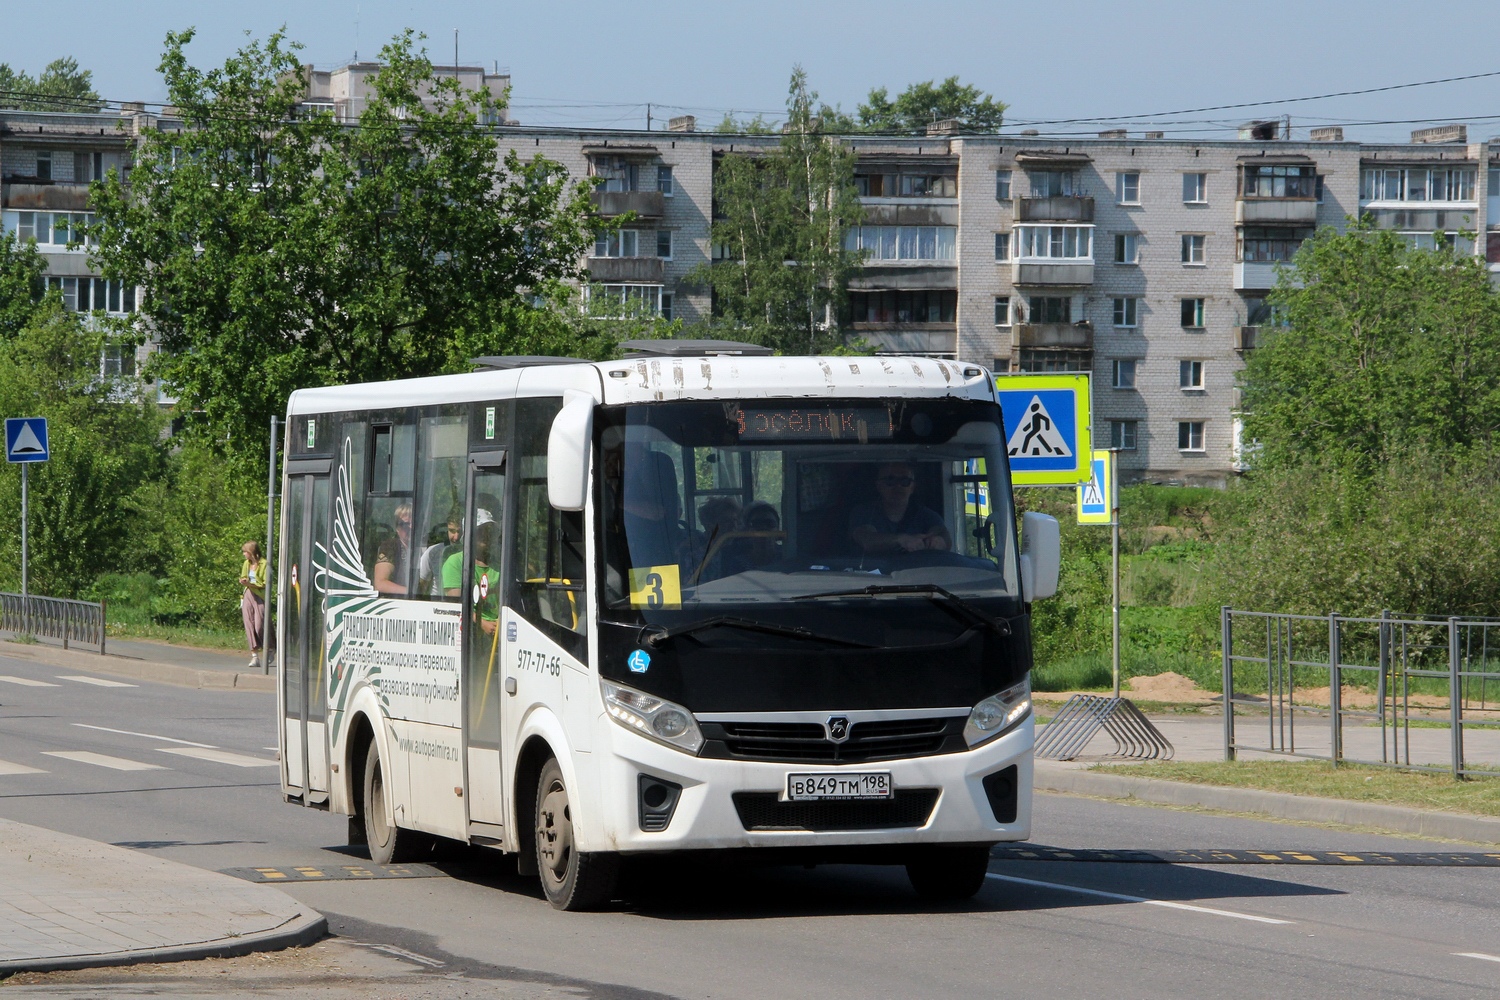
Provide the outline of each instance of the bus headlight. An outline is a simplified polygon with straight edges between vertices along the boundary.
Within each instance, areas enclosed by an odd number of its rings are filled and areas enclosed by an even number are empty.
[[[692,715],[686,708],[664,700],[606,680],[600,683],[607,712],[612,719],[626,728],[688,753],[696,754],[705,741]]]
[[[972,747],[988,741],[1011,730],[1028,716],[1031,710],[1031,694],[1029,676],[1017,684],[981,701],[972,709],[963,731],[966,743]]]

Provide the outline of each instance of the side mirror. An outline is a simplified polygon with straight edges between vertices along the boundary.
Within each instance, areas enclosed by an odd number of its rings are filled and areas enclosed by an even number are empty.
[[[1025,513],[1022,518],[1020,565],[1023,598],[1028,603],[1052,596],[1057,592],[1061,560],[1059,524],[1055,518],[1041,513]]]
[[[569,399],[554,419],[549,435],[547,472],[549,503],[554,509],[575,511],[583,510],[586,503],[594,405],[592,397],[580,394]]]

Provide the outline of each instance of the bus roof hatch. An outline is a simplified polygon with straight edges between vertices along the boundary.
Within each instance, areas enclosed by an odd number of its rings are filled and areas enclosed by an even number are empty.
[[[644,339],[624,341],[620,345],[627,358],[650,357],[665,357],[680,358],[714,356],[770,356],[773,352],[771,348],[759,345],[710,339]]]

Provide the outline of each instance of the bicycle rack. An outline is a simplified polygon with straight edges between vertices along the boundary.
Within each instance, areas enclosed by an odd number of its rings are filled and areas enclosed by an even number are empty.
[[[1115,749],[1109,753],[1087,755],[1089,759],[1170,760],[1175,752],[1173,746],[1130,700],[1097,695],[1077,694],[1070,698],[1045,727],[1035,746],[1034,754],[1038,759],[1073,760],[1085,757],[1085,750],[1102,730],[1114,741]]]

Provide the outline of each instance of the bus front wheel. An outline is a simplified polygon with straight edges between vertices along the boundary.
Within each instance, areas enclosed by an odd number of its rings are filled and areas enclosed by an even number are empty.
[[[362,812],[364,837],[373,864],[388,864],[410,860],[416,846],[417,834],[397,827],[389,817],[388,798],[389,794],[377,745],[373,739],[368,746],[364,770]]]
[[[535,803],[535,855],[542,887],[550,905],[561,910],[594,910],[610,901],[618,881],[619,859],[617,854],[578,851],[575,846],[572,811],[569,793],[560,767],[555,758],[549,758],[541,768]]]
[[[959,846],[927,848],[914,855],[907,861],[906,870],[913,889],[924,899],[936,902],[957,902],[969,899],[983,887],[988,869],[990,850],[989,845],[963,845]]]

